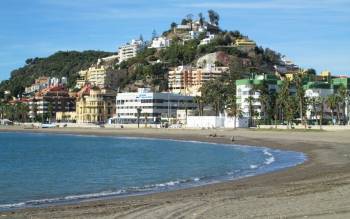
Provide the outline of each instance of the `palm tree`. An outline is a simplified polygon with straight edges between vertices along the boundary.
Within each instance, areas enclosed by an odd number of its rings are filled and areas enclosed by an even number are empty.
[[[196,96],[194,97],[194,101],[197,105],[198,111],[199,116],[203,116],[203,98],[200,96]]]
[[[5,109],[6,107],[4,103],[2,102],[0,102],[0,119],[4,119]]]
[[[259,93],[259,97],[258,99],[260,103],[261,107],[261,113],[264,113],[264,123],[266,123],[266,119],[267,117],[270,118],[270,112],[271,112],[269,108],[271,107],[270,100],[270,95],[268,87],[268,85],[264,83],[264,84],[253,86],[253,92],[257,92]],[[260,115],[261,117],[261,114]]]
[[[282,122],[284,122],[285,116],[285,114],[288,109],[288,100],[290,96],[289,87],[289,82],[287,81],[285,81],[282,86],[278,94],[277,100],[278,104],[278,107],[281,112],[281,118]]]
[[[306,128],[306,124],[304,114],[305,96],[305,91],[303,87],[303,81],[302,72],[299,72],[299,73],[295,75],[294,81],[296,88],[296,94],[298,101],[299,116],[301,120],[301,123],[305,125]]]
[[[347,123],[346,112],[345,113],[346,109],[346,105],[347,99],[349,95],[348,91],[347,90],[344,86],[340,86],[337,91],[337,94],[339,98],[339,104],[342,109],[341,108],[342,112],[343,120],[343,124],[346,124]]]
[[[234,117],[234,128],[236,128],[237,117],[239,116],[240,112],[240,110],[237,104],[236,100],[236,96],[234,95],[230,95],[227,100],[226,102],[226,106],[228,114],[228,116]]]
[[[324,114],[324,103],[325,101],[323,97],[319,97],[317,100],[318,103],[320,107],[319,106],[320,110],[320,114],[319,119],[320,129],[322,129],[322,126]]]
[[[252,118],[254,115],[254,108],[253,103],[255,102],[255,98],[252,96],[247,97],[245,100],[248,104],[249,114],[249,127],[253,126],[252,125],[252,119],[254,118]]]
[[[332,124],[335,125],[334,118],[334,112],[337,106],[337,101],[338,103],[337,96],[333,94],[333,95],[328,96],[327,100],[326,98],[326,103],[327,105],[330,109],[331,110]]]

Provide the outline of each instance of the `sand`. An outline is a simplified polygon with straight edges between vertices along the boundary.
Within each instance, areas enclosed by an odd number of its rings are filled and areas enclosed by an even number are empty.
[[[24,130],[20,128],[0,128],[0,131],[27,131],[77,134],[135,136],[195,140],[223,143],[231,143],[231,137],[235,136],[235,144],[262,146],[304,152],[309,158],[307,162],[299,166],[275,172],[234,181],[169,192],[160,193],[148,195],[87,202],[69,205],[27,209],[12,211],[0,212],[0,219],[5,218],[154,218],[306,218],[350,218],[350,131],[325,132],[297,131],[275,131],[267,130],[263,131],[243,130],[182,130],[160,129],[72,129],[74,128]],[[208,137],[215,133],[218,137]]]

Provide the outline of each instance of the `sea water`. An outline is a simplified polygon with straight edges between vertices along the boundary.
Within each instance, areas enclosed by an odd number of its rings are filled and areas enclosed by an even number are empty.
[[[75,202],[110,197],[142,194],[172,190],[240,178],[264,173],[301,164],[307,159],[303,154],[298,152],[275,150],[262,147],[253,147],[237,145],[228,145],[197,142],[138,138],[116,137],[83,136],[73,135],[41,134],[19,133],[0,133],[0,210]]]

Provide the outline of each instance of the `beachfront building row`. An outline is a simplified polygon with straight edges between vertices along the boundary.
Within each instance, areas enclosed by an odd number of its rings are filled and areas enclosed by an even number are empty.
[[[176,120],[177,116],[177,111],[184,110],[185,112],[195,110],[197,105],[194,101],[194,96],[188,96],[167,92],[157,93],[153,92],[148,88],[139,88],[138,92],[134,92],[118,93],[116,100],[116,116],[109,120],[111,123],[124,124],[136,124],[139,116],[141,123],[160,123],[162,119],[167,121],[172,120]]]
[[[324,119],[329,121],[337,115],[339,115],[341,119],[345,117],[349,118],[349,101],[346,103],[345,110],[337,107],[334,109],[330,109],[326,102],[326,98],[333,94],[335,94],[341,85],[349,91],[350,89],[350,78],[342,77],[333,77],[329,74],[324,74],[316,78],[314,77],[305,77],[303,87],[305,91],[305,97],[309,100],[306,109],[306,116],[308,120],[316,120],[320,118],[319,112],[321,107],[319,104],[315,106],[314,102],[318,100],[321,96],[324,99],[323,103]],[[261,95],[258,89],[259,86],[263,85],[267,86],[270,95],[274,93],[277,93],[285,81],[280,80],[279,78],[273,75],[255,75],[248,79],[236,80],[236,89],[237,98],[236,102],[242,116],[248,118],[261,119],[266,118],[267,114],[265,111],[266,107],[260,102],[260,97]],[[296,89],[294,85],[288,90],[291,95],[296,95]]]

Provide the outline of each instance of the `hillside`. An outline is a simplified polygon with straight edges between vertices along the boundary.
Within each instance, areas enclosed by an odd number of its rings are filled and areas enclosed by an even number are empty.
[[[4,90],[10,90],[12,95],[15,96],[23,92],[25,87],[33,83],[35,79],[41,76],[64,77],[68,77],[68,82],[70,87],[74,86],[78,71],[82,69],[86,69],[96,62],[98,58],[100,58],[112,55],[112,53],[100,51],[86,51],[82,52],[72,51],[60,51],[46,58],[31,58],[26,60],[26,65],[22,67],[11,72],[11,76],[9,80],[3,81],[0,85],[0,97]]]
[[[163,91],[167,90],[168,83],[167,72],[171,69],[180,65],[187,65],[198,66],[199,61],[203,63],[203,57],[209,56],[204,62],[208,64],[206,60],[214,60],[212,64],[219,66],[229,66],[231,73],[240,74],[235,78],[245,77],[249,75],[253,72],[258,73],[274,73],[274,66],[281,65],[281,54],[267,48],[265,49],[257,45],[247,36],[245,36],[238,31],[228,31],[219,29],[219,15],[213,11],[209,11],[210,22],[206,22],[202,15],[199,16],[199,21],[195,21],[188,17],[182,20],[181,25],[183,29],[177,28],[177,23],[172,23],[169,29],[163,32],[162,36],[171,41],[170,46],[162,49],[148,48],[149,44],[139,52],[137,56],[122,62],[114,67],[127,71],[127,77],[122,82],[120,88],[125,91],[127,90],[131,91],[139,87],[149,86],[159,91]],[[69,87],[74,87],[78,71],[89,67],[93,64],[100,58],[112,55],[112,53],[99,51],[88,51],[82,52],[70,51],[64,52],[60,51],[46,58],[34,58],[26,60],[26,66],[12,71],[10,79],[0,84],[0,99],[5,90],[10,90],[13,97],[23,92],[25,87],[33,83],[39,76],[68,77]],[[252,43],[253,46],[248,50],[236,45],[240,42],[247,43]],[[202,41],[208,39],[209,36],[214,36],[204,45]],[[196,37],[190,34],[196,32]],[[155,32],[153,39],[157,38]]]

